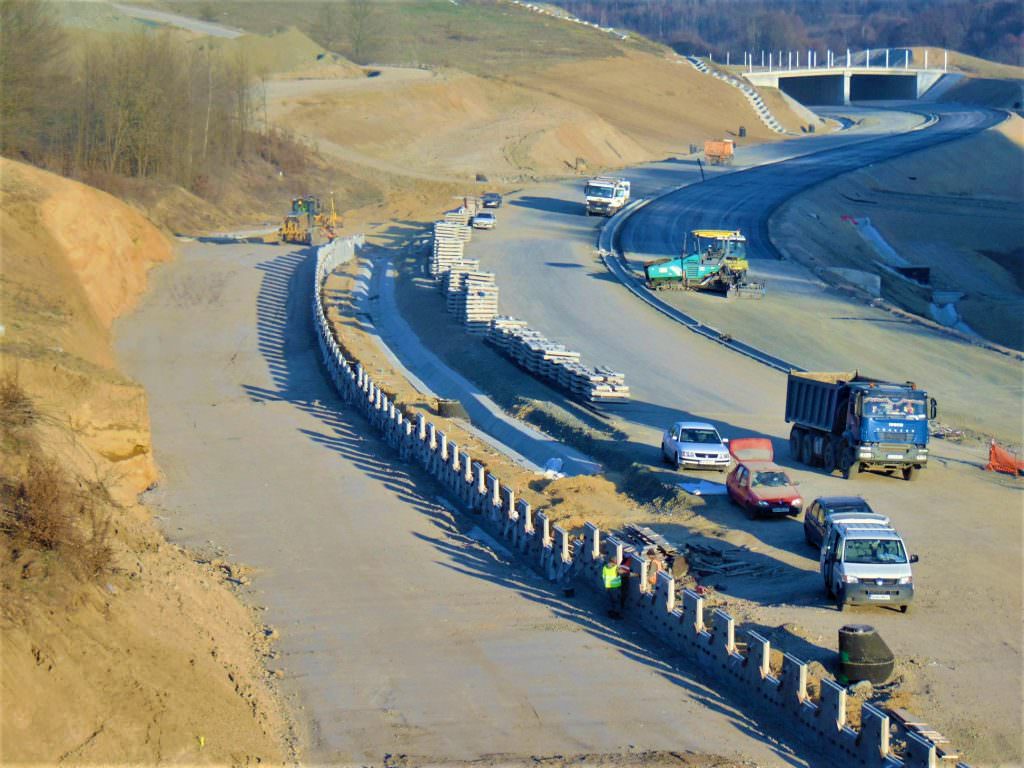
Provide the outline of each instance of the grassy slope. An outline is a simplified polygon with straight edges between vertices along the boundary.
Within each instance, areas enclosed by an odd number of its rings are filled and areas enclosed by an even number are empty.
[[[615,41],[608,35],[580,25],[536,14],[511,4],[450,3],[446,0],[418,0],[414,2],[378,2],[373,4],[373,19],[381,33],[370,57],[375,64],[448,66],[481,75],[493,74],[496,70],[506,73],[545,66],[562,61],[583,58],[596,58],[616,54],[620,46],[650,48],[654,45],[641,40]],[[251,3],[238,0],[222,0],[214,5],[217,22],[264,34],[295,26],[308,34],[314,33],[321,3],[304,1]],[[193,0],[162,0],[154,4],[163,9],[197,17],[210,4]]]

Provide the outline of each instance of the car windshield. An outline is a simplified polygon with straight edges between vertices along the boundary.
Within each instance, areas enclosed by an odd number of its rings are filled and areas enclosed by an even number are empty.
[[[679,438],[680,442],[707,444],[721,444],[721,439],[715,430],[701,429],[681,429]]]
[[[605,198],[609,199],[613,197],[613,191],[612,187],[602,186],[587,185],[585,189],[585,195],[593,197]]]
[[[862,408],[863,415],[871,417],[907,420],[920,420],[926,417],[925,401],[922,399],[872,395],[864,398]]]
[[[903,564],[908,562],[902,542],[897,539],[855,539],[846,541],[844,561],[851,564]]]
[[[790,485],[790,480],[784,472],[778,471],[765,471],[755,473],[752,486],[775,487],[782,487]]]

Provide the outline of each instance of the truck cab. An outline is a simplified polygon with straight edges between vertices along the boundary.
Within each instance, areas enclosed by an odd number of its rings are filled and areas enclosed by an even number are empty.
[[[853,457],[857,462],[886,471],[900,470],[912,477],[914,470],[926,467],[928,456],[929,428],[927,393],[910,386],[855,382],[851,384],[846,430],[852,438],[856,452]]]
[[[598,215],[611,216],[620,210],[630,199],[630,182],[624,179],[608,177],[597,177],[587,181],[584,188],[585,208],[587,216]]]
[[[911,564],[919,561],[917,555],[910,555],[900,534],[890,526],[874,523],[845,523],[840,522],[830,528],[820,550],[819,565],[826,594],[834,600],[840,612],[848,605],[883,605],[895,607],[906,613],[914,597],[914,586]]]

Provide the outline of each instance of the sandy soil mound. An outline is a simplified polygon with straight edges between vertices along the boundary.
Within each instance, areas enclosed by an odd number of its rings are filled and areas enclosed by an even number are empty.
[[[196,562],[193,556],[167,544],[136,496],[155,480],[145,391],[117,371],[110,345],[110,323],[145,291],[147,269],[173,255],[167,239],[134,209],[97,190],[9,160],[0,160],[0,235],[2,239],[0,372],[16,376],[38,415],[30,443],[0,442],[0,487],[5,525],[0,540],[0,571],[3,593],[0,762],[56,763],[62,760],[114,763],[176,761],[225,763],[283,759],[284,719],[253,647],[266,647],[265,635],[223,581],[230,570]],[[91,528],[111,554],[97,578],[86,578],[75,565],[76,552],[62,547],[41,548],[9,524],[11,494],[27,463],[28,446],[56,463],[63,481],[86,495],[109,527]]]
[[[23,384],[40,399],[44,408],[67,416],[90,451],[122,459],[117,467],[129,496],[154,481],[156,474],[148,453],[148,421],[143,391],[117,372],[110,348],[110,325],[115,317],[132,307],[145,288],[148,267],[172,256],[169,241],[136,211],[112,197],[91,188],[9,160],[0,160],[2,183],[0,234],[3,240],[2,304],[5,329],[0,348],[6,371],[15,368]]]
[[[601,166],[640,161],[647,155],[634,141],[587,110],[512,84],[496,82],[457,72],[446,72],[429,79],[381,80],[381,87],[325,91],[281,104],[286,125],[302,135],[313,136],[411,170],[468,176],[478,172],[505,175],[567,173],[578,157],[584,157],[589,164]]]

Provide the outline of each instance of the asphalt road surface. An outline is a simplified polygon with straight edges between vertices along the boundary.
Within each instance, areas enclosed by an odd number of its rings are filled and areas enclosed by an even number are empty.
[[[1021,525],[1019,490],[1011,480],[981,472],[985,451],[932,441],[933,464],[915,484],[875,474],[848,481],[790,463],[786,441],[790,427],[784,421],[785,376],[691,332],[639,301],[607,272],[594,253],[598,220],[583,215],[581,181],[540,185],[507,197],[495,229],[475,237],[467,253],[497,275],[503,313],[523,318],[550,338],[581,352],[583,360],[625,371],[634,401],[610,410],[634,447],[637,460],[658,467],[660,430],[679,417],[710,420],[727,436],[772,437],[780,463],[791,466],[805,496],[860,494],[893,519],[922,561],[914,567],[918,598],[909,615],[863,608],[839,614],[823,597],[815,554],[803,542],[801,525],[794,520],[748,521],[737,509],[725,506],[708,512],[709,522],[727,529],[729,541],[756,549],[753,558],[773,576],[724,580],[727,594],[753,602],[753,622],[770,627],[796,621],[820,641],[802,644],[798,656],[829,659],[838,625],[854,620],[874,624],[899,654],[921,661],[914,687],[926,697],[928,722],[960,734],[977,755],[993,761],[1020,759]],[[738,338],[756,340],[762,347],[810,370],[895,370],[924,384],[946,401],[993,424],[1020,428],[1022,394],[1019,361],[948,339],[833,293],[810,273],[790,263],[764,257],[758,266],[776,269],[763,302],[726,302],[708,297],[690,302],[713,325],[724,324]],[[862,125],[846,133],[741,150],[739,162],[756,164],[818,148],[832,152],[728,176],[716,169],[713,181],[671,195],[625,225],[622,240],[635,258],[674,254],[681,245],[681,232],[697,225],[736,226],[763,233],[763,216],[782,198],[770,190],[797,191],[817,179],[914,148],[969,133],[991,123],[992,115],[934,108],[949,116],[931,128],[873,143],[888,130],[904,130],[920,121],[919,116],[852,110]],[[634,196],[647,195],[699,180],[699,169],[686,161],[668,161],[622,173],[634,181]],[[686,527],[667,519],[660,527],[671,539],[693,535]],[[725,218],[685,218],[706,203]]]
[[[778,750],[753,723],[697,681],[675,670],[631,636],[593,619],[528,572],[512,567],[470,537],[465,524],[432,502],[435,487],[393,459],[385,444],[367,436],[366,424],[351,419],[325,379],[317,359],[310,317],[311,255],[276,246],[184,244],[176,261],[153,272],[152,288],[138,311],[117,326],[118,351],[126,368],[149,392],[155,456],[165,478],[146,501],[159,507],[170,539],[191,546],[223,545],[231,557],[256,568],[253,599],[266,607],[266,622],[279,628],[285,688],[303,708],[308,735],[305,762],[381,763],[386,754],[407,754],[444,762],[504,753],[525,756],[636,749],[689,750],[747,757],[765,765],[804,765]]]

